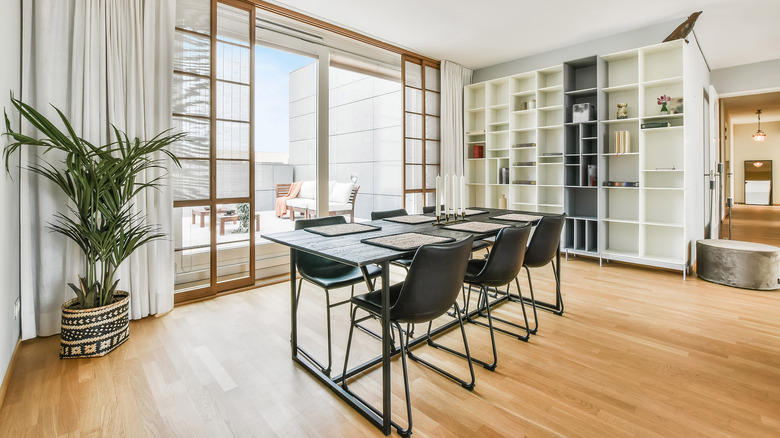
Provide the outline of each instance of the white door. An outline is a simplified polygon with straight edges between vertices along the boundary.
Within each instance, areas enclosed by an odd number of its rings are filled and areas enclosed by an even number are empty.
[[[705,222],[709,222],[709,234],[708,238],[713,239],[719,238],[720,230],[720,220],[721,216],[720,211],[722,203],[721,200],[723,181],[723,175],[718,173],[718,169],[720,146],[720,115],[719,96],[714,86],[709,85],[709,150],[707,154],[707,161],[705,164],[705,169],[709,174],[709,182],[705,191],[707,197],[705,201],[709,207],[709,218],[705,218]]]

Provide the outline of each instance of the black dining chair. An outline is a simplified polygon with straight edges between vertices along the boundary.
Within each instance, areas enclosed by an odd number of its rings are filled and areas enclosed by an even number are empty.
[[[380,220],[382,219],[409,215],[406,209],[401,208],[401,209],[386,210],[380,211],[375,211],[371,212],[371,220]]]
[[[551,311],[559,315],[563,313],[563,304],[560,279],[555,262],[556,255],[559,250],[561,234],[566,218],[566,213],[554,216],[543,216],[536,227],[528,245],[523,266],[527,272],[530,295],[530,301],[533,305],[535,320],[537,307]],[[535,301],[531,277],[530,268],[544,267],[548,262],[551,266],[556,284],[556,299],[558,307],[548,303],[539,303]],[[523,298],[518,296],[510,297],[514,302]],[[538,323],[531,333],[537,333]],[[529,302],[528,298],[523,301]]]
[[[473,244],[472,248],[472,252],[476,252],[484,249],[488,253],[490,252],[489,249],[492,243],[486,240],[476,239]],[[423,214],[435,213],[435,206],[423,206]]]
[[[328,357],[327,366],[323,365],[310,354],[299,347],[300,352],[321,369],[324,374],[330,375],[332,367],[331,309],[340,305],[350,303],[350,300],[345,300],[334,303],[330,302],[330,290],[351,286],[350,298],[354,296],[354,286],[365,281],[370,291],[374,285],[374,279],[381,274],[381,269],[373,264],[361,269],[301,251],[293,250],[297,269],[301,277],[299,281],[296,296],[296,307],[300,301],[303,279],[325,290],[326,302],[327,332],[327,343]],[[342,224],[346,224],[346,219],[342,216],[330,216],[328,217],[296,220],[295,225],[296,230],[311,227]],[[293,310],[297,312],[297,307]]]
[[[464,282],[469,285],[468,293],[464,300],[465,308],[464,312],[468,321],[489,328],[494,362],[490,363],[472,358],[473,361],[478,363],[489,370],[494,370],[497,363],[497,354],[495,342],[493,319],[490,310],[489,289],[506,286],[508,295],[509,286],[513,280],[517,283],[517,277],[523,265],[527,244],[531,229],[530,223],[521,226],[504,228],[499,231],[492,249],[487,259],[474,259],[469,261]],[[468,308],[472,286],[478,286],[480,291],[477,301],[477,307],[480,311],[480,315],[485,315],[488,321],[487,325],[469,316]],[[528,321],[521,294],[520,301],[526,326],[528,328]],[[520,339],[529,340],[530,330]],[[521,293],[518,286],[518,293]]]
[[[405,281],[389,286],[390,298],[389,318],[399,335],[405,390],[408,424],[405,430],[393,421],[394,426],[403,437],[411,434],[412,424],[411,402],[407,364],[407,356],[453,380],[470,390],[474,388],[475,376],[467,340],[457,300],[465,273],[473,238],[470,236],[463,240],[451,243],[424,245],[417,250]],[[409,338],[401,328],[401,324],[405,323],[409,332],[409,325],[428,322],[428,339],[430,343],[431,322],[453,307],[457,313],[466,354],[461,353],[468,361],[470,381],[459,378],[423,359],[413,355],[409,348]],[[351,300],[355,307],[352,313],[350,330],[346,352],[343,375],[347,374],[348,365],[357,310],[361,309],[375,316],[381,316],[381,289],[355,296]],[[342,387],[348,391],[346,377],[342,382]],[[366,403],[372,410],[379,411]]]

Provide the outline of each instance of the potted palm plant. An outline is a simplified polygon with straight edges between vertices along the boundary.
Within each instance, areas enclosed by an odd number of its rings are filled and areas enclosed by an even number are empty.
[[[165,155],[178,165],[177,157],[165,148],[183,137],[183,133],[170,135],[166,131],[148,140],[132,139],[112,125],[114,139],[106,144],[97,146],[78,136],[64,114],[54,107],[64,128],[64,132],[35,109],[12,96],[10,101],[24,119],[37,129],[40,139],[14,131],[6,114],[6,135],[12,139],[4,151],[7,172],[10,158],[21,147],[43,147],[43,164],[29,164],[24,168],[51,181],[68,197],[69,205],[57,213],[48,228],[52,231],[63,235],[77,244],[83,255],[83,272],[79,274],[77,282],[68,284],[77,296],[62,305],[61,358],[103,356],[125,342],[129,334],[129,293],[117,290],[116,270],[134,251],[148,242],[166,237],[157,226],[147,224],[145,214],[135,212],[133,200],[138,193],[160,187],[162,175],[147,181],[144,176],[146,170],[165,168]]]

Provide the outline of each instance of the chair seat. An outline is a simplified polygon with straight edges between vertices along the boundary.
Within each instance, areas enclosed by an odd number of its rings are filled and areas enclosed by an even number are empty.
[[[325,289],[334,289],[352,285],[355,284],[363,279],[363,274],[359,268],[354,267],[352,268],[341,272],[337,275],[330,277],[306,275],[302,273],[302,277],[311,282]],[[375,278],[381,274],[381,268],[374,265],[370,265],[366,267],[369,278]]]
[[[367,293],[354,296],[351,300],[357,306],[377,315],[381,315],[381,289]],[[390,302],[391,306],[396,302],[398,298],[403,285],[403,283],[399,283],[390,285],[389,289],[390,293]]]
[[[482,271],[484,267],[488,260],[482,259],[473,259],[468,262],[467,266],[466,277],[464,280],[472,279],[476,276]]]

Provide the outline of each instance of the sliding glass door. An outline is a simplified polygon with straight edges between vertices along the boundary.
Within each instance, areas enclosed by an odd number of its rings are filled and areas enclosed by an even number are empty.
[[[177,20],[174,71],[173,120],[176,129],[188,133],[185,140],[174,146],[174,151],[181,161],[182,167],[173,171],[175,230],[174,234],[176,267],[175,286],[177,302],[204,297],[226,290],[254,285],[256,213],[254,195],[253,101],[254,45],[254,8],[242,2],[189,0],[177,2]],[[207,23],[203,16],[212,17]]]

